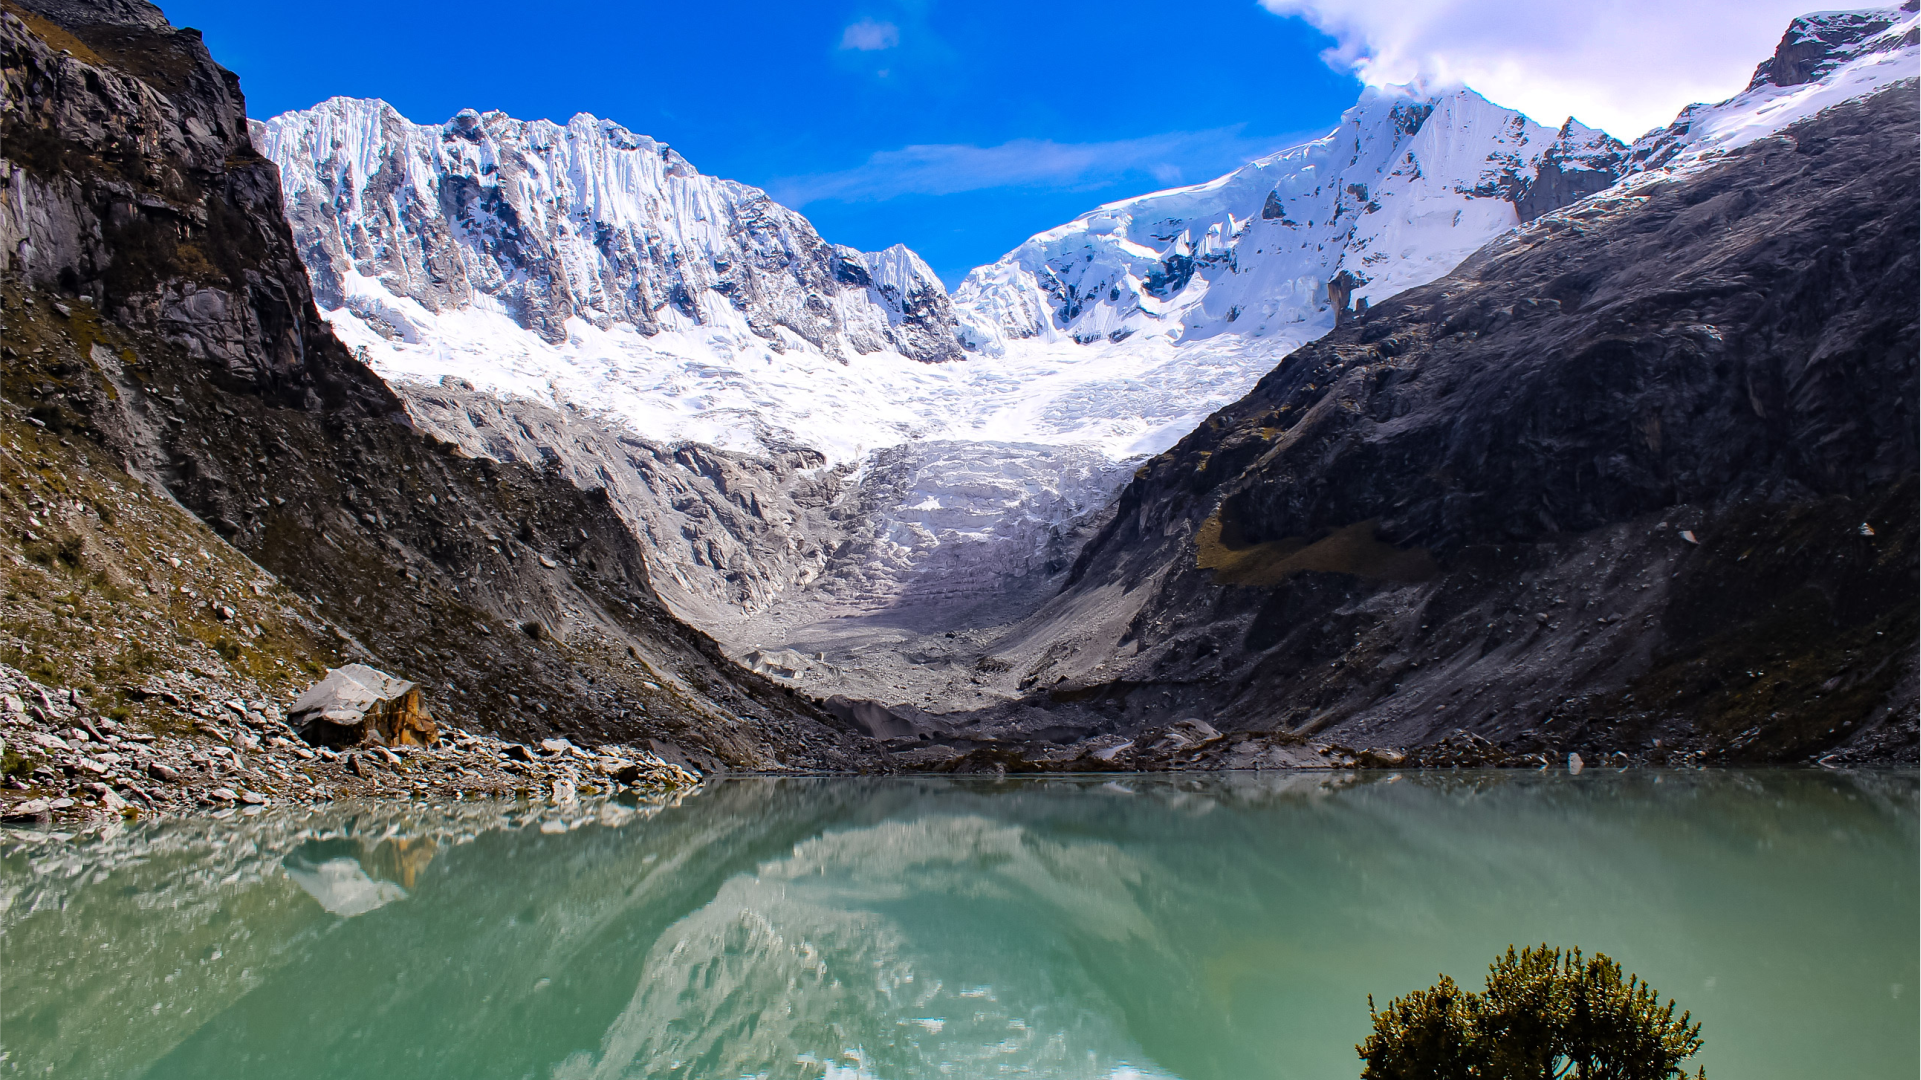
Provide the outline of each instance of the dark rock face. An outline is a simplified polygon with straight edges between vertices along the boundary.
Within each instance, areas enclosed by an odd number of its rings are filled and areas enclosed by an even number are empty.
[[[414,430],[394,395],[332,336],[318,315],[283,212],[275,167],[252,148],[237,79],[212,61],[196,32],[172,30],[155,7],[129,0],[26,0],[0,16],[0,51],[9,106],[0,136],[0,222],[8,340],[57,340],[60,371],[8,360],[6,398],[73,445],[165,490],[229,543],[321,606],[358,656],[421,684],[440,718],[531,738],[555,730],[584,738],[650,739],[703,762],[742,767],[854,767],[871,759],[868,740],[843,731],[827,713],[727,661],[713,641],[670,616],[648,583],[644,555],[601,490],[582,491],[550,471],[476,460]]]
[[[1542,154],[1534,176],[1514,201],[1520,222],[1525,223],[1606,189],[1624,174],[1628,147],[1604,133],[1579,127],[1572,117],[1560,129],[1556,143]]]
[[[1643,760],[1915,759],[1917,115],[1911,83],[1832,110],[1694,174],[1592,200],[1496,241],[1443,280],[1388,300],[1290,357],[1254,390],[1140,471],[1105,530],[1083,550],[1069,586],[1017,639],[1039,660],[1023,680],[1052,723],[1120,733],[1191,708],[1223,730],[1281,730],[1365,746],[1419,746],[1460,730],[1493,740],[1508,754],[1623,751]]]
[[[1893,26],[1896,20],[1884,13],[1868,11],[1833,11],[1815,13],[1793,19],[1772,57],[1758,66],[1749,87],[1753,89],[1768,84],[1784,87],[1806,84],[1819,78],[1866,50],[1871,51],[1876,47],[1871,41]],[[1916,36],[1912,32],[1903,40],[1881,43],[1881,47],[1891,48],[1916,43]],[[1917,11],[1917,0],[1907,0],[1898,10],[1909,12]]]

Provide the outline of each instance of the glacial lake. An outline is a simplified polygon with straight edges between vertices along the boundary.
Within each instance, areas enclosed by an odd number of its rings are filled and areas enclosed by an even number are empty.
[[[0,835],[1,1074],[67,1078],[692,1078],[1179,1077],[1189,1080],[1357,1077],[1368,1006],[1450,975],[1478,988],[1488,962],[1510,943],[1576,944],[1610,954],[1702,1020],[1710,1078],[1915,1078],[1918,1036],[1917,776],[1910,772],[1588,770],[1584,773],[1236,774],[1029,779],[733,779],[666,801],[347,806],[118,826],[84,836],[15,829]]]

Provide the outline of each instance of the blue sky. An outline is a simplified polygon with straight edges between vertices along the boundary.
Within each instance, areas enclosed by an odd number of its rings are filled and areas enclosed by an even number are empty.
[[[335,95],[382,97],[416,122],[438,123],[465,107],[560,120],[586,111],[671,143],[704,172],[760,185],[809,216],[827,239],[870,250],[902,241],[922,254],[951,285],[973,265],[994,260],[1028,236],[1111,199],[1220,175],[1252,157],[1325,132],[1359,93],[1360,82],[1321,60],[1334,41],[1299,18],[1274,14],[1251,0],[1040,2],[1033,0],[900,0],[866,3],[631,3],[351,0],[299,5],[244,0],[161,0],[172,22],[201,29],[216,59],[240,75],[252,115],[263,118]]]

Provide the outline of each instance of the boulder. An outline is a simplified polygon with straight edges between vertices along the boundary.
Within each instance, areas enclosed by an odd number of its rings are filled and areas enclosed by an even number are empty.
[[[437,730],[431,719],[421,710],[418,685],[358,663],[330,670],[323,679],[307,690],[288,710],[288,722],[309,744],[335,746],[371,743],[378,745],[432,745],[437,739]]]
[[[41,799],[31,799],[11,805],[0,813],[0,820],[12,824],[45,823],[50,817],[48,801]]]

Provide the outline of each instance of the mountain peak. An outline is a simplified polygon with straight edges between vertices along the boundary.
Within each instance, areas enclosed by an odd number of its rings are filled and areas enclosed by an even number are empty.
[[[438,127],[412,123],[383,100],[339,97],[266,121],[254,130],[260,150],[279,165],[291,220],[323,306],[361,320],[385,337],[405,337],[422,316],[467,309],[498,312],[551,343],[567,340],[569,319],[603,328],[626,323],[649,337],[664,329],[719,328],[761,339],[774,352],[807,347],[830,357],[893,350],[917,360],[945,360],[959,355],[945,293],[905,307],[837,274],[842,259],[800,214],[776,204],[757,188],[703,175],[669,146],[586,112],[563,124],[466,109]],[[900,274],[901,296],[925,294],[939,282],[928,270],[908,289],[911,266]]]
[[[1259,338],[1290,326],[1334,319],[1328,283],[1340,279],[1356,301],[1376,300],[1443,274],[1488,239],[1515,224],[1614,182],[1626,149],[1619,142],[1570,120],[1558,133],[1461,86],[1433,92],[1421,85],[1369,87],[1330,135],[1251,162],[1215,180],[1110,203],[1032,239],[995,264],[974,270],[955,293],[969,346],[992,353],[1021,338],[1121,341],[1137,333],[1186,342],[1230,331]]]

